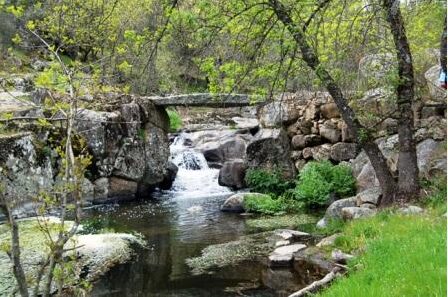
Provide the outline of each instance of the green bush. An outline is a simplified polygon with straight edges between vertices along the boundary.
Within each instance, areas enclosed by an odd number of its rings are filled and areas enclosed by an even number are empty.
[[[253,169],[249,169],[246,173],[245,180],[248,186],[255,192],[269,194],[273,196],[280,196],[289,189],[294,188],[294,182],[286,181],[282,176],[280,170],[271,170]]]
[[[351,172],[351,167],[344,165],[334,165],[328,161],[322,161],[318,162],[308,162],[301,172],[300,171],[298,184],[295,190],[295,196],[297,200],[301,202],[307,207],[319,207],[327,205],[329,201],[330,194],[334,193],[337,197],[341,198],[354,194],[356,189],[356,182]]]
[[[244,207],[246,211],[250,212],[266,214],[271,214],[269,215],[280,213],[285,211],[285,205],[281,199],[276,199],[268,195],[246,195],[244,198]]]
[[[167,109],[168,117],[169,115],[170,125],[170,132],[175,132],[181,128],[182,126],[182,120],[178,112],[174,109]]]

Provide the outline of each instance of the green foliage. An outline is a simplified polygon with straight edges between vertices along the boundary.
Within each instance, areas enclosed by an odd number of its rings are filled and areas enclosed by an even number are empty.
[[[245,180],[247,184],[251,189],[252,191],[262,193],[269,194],[274,196],[278,196],[282,195],[286,191],[294,187],[294,183],[290,181],[286,181],[282,176],[279,170],[250,169],[249,169],[246,173]]]
[[[139,130],[138,128],[137,134],[140,139],[140,140],[145,141],[146,139],[146,133],[145,129],[141,128]]]
[[[436,177],[430,180],[424,180],[422,183],[422,188],[426,194],[422,200],[425,205],[432,208],[436,209],[436,212],[440,214],[446,213],[447,209],[447,184],[446,177],[442,175],[443,176]]]
[[[267,214],[271,215],[284,212],[285,210],[285,205],[281,199],[277,199],[273,198],[269,195],[245,195],[244,200],[244,207],[247,212],[251,212],[258,213]]]
[[[114,230],[109,227],[107,221],[103,219],[99,218],[91,218],[93,219],[88,219],[81,222],[82,227],[78,232],[78,234],[96,234],[108,232],[114,232]]]
[[[342,250],[349,252],[356,250],[365,252],[349,263],[351,271],[348,277],[342,278],[325,291],[317,295],[323,297],[352,297],[363,296],[367,297],[388,296],[396,297],[409,296],[446,296],[446,265],[447,261],[446,254],[446,219],[440,216],[434,217],[424,215],[412,216],[394,215],[386,213],[370,218],[351,222],[345,227],[343,235],[335,241],[335,245]]]
[[[55,62],[50,65],[50,67],[39,73],[35,80],[36,86],[60,92],[61,93],[65,93],[68,87],[68,80],[66,76],[63,72],[62,68],[60,64]]]
[[[315,232],[326,236],[329,236],[336,233],[342,232],[346,224],[346,222],[344,220],[340,219],[330,219],[326,222],[326,226],[323,228],[315,228],[317,229],[313,231]]]
[[[170,127],[170,132],[175,132],[179,130],[182,126],[182,120],[178,112],[174,109],[167,109],[168,117],[169,115]]]
[[[305,207],[319,207],[327,205],[329,202],[330,194],[334,193],[336,195],[340,198],[354,194],[356,189],[356,182],[351,172],[351,167],[344,165],[334,165],[327,161],[323,161],[319,162],[308,162],[301,172],[300,171],[298,184],[295,190],[296,199],[304,203]]]

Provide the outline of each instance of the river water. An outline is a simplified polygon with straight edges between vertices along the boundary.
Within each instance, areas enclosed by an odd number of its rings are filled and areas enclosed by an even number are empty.
[[[104,225],[117,231],[130,232],[137,232],[143,235],[148,244],[148,248],[138,252],[135,261],[114,268],[93,286],[92,296],[140,296],[145,297],[154,296],[158,297],[177,296],[239,296],[236,288],[252,283],[262,284],[268,270],[260,263],[247,263],[238,267],[227,268],[210,275],[193,276],[185,263],[185,259],[200,255],[202,249],[211,244],[222,243],[237,239],[246,233],[245,220],[242,215],[219,212],[220,205],[233,193],[227,188],[219,186],[217,180],[219,170],[209,168],[203,155],[191,148],[184,145],[186,135],[180,135],[171,146],[171,160],[180,168],[171,190],[155,193],[153,201],[139,201],[123,204],[105,205],[89,210],[87,216],[101,220]],[[284,292],[266,284],[245,292],[245,296],[285,296]],[[281,271],[286,277],[285,282],[299,277],[294,272]]]

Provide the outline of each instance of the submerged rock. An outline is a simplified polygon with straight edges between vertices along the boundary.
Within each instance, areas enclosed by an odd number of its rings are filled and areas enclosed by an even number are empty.
[[[236,212],[238,213],[245,212],[244,203],[244,201],[245,197],[249,196],[254,197],[263,197],[267,196],[265,194],[255,193],[238,193],[229,197],[223,204],[220,209],[224,212]]]
[[[236,265],[248,261],[255,261],[267,256],[275,247],[275,243],[268,238],[273,232],[266,232],[242,237],[238,240],[221,244],[211,245],[202,250],[201,255],[194,258],[190,258],[186,260],[187,265],[192,269],[192,273],[196,275],[211,273],[220,268],[232,265]]]

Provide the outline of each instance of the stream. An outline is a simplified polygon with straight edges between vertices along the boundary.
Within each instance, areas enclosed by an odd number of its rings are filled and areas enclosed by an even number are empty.
[[[93,286],[91,296],[155,296],[159,297],[176,296],[239,296],[234,290],[243,284],[247,287],[248,283],[259,284],[252,290],[244,291],[244,296],[286,296],[288,295],[277,287],[283,287],[283,282],[299,283],[300,276],[290,270],[274,273],[258,262],[223,269],[214,274],[193,276],[184,261],[188,258],[200,255],[202,249],[211,244],[222,243],[238,239],[242,235],[246,234],[245,217],[238,214],[224,213],[219,210],[222,203],[233,193],[227,188],[218,185],[218,169],[209,168],[203,155],[192,148],[184,146],[184,135],[179,135],[170,147],[172,161],[180,168],[171,190],[157,192],[151,201],[137,201],[130,203],[103,205],[87,210],[87,217],[100,220],[106,227],[121,232],[137,232],[143,235],[148,244],[148,248],[137,252],[135,261],[115,267],[110,271]],[[266,284],[277,278],[275,285]]]

